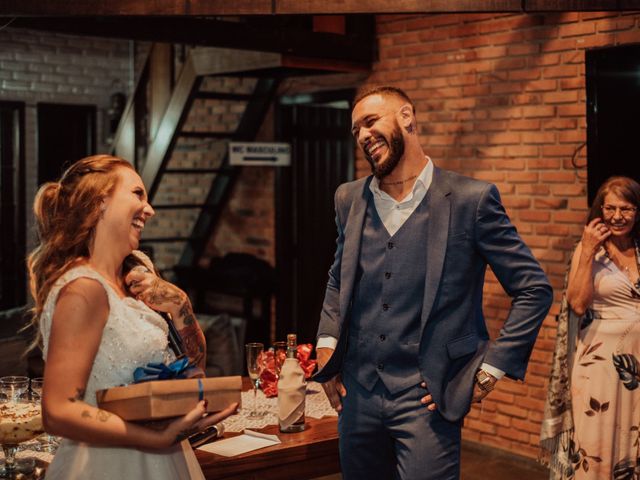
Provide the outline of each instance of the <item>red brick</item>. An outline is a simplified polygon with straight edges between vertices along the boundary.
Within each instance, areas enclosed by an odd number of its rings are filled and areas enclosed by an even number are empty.
[[[620,44],[637,43],[640,39],[640,32],[634,29],[634,30],[627,31],[616,33],[615,37],[617,42]]]
[[[547,130],[576,129],[577,125],[577,120],[573,118],[555,118],[553,119],[549,119],[544,122],[544,129]]]
[[[597,28],[598,32],[608,32],[620,30],[624,30],[633,28],[636,24],[636,17],[622,17],[620,18],[610,18],[599,20],[597,23]]]
[[[561,171],[557,172],[540,172],[541,181],[551,183],[573,183],[575,180],[575,172],[571,171]]]
[[[543,68],[543,74],[544,78],[553,78],[570,77],[574,77],[581,73],[582,68],[575,65],[557,65],[555,66],[547,66]]]
[[[491,46],[487,47],[481,47],[476,49],[477,59],[484,59],[501,58],[506,56],[507,51],[507,47],[503,46]]]
[[[548,222],[550,219],[550,213],[543,211],[524,211],[519,214],[520,221],[533,222],[537,223],[540,222]]]
[[[521,138],[519,133],[511,132],[504,132],[492,134],[487,136],[487,143],[491,145],[492,144],[498,144],[496,145],[505,144],[516,144],[520,143]]]
[[[581,23],[575,23],[563,25],[559,26],[559,36],[562,37],[583,36],[588,35],[595,33],[596,29],[595,23],[591,22],[585,22]]]
[[[538,155],[538,147],[530,146],[506,146],[505,149],[505,154],[509,157],[529,157]]]
[[[558,139],[560,143],[575,143],[584,142],[586,139],[586,132],[582,130],[567,130],[558,132]]]
[[[521,185],[517,185],[517,193],[524,195],[533,195],[544,196],[549,195],[550,191],[550,187],[548,185],[540,184],[523,184]]]
[[[414,31],[415,32],[406,32],[388,37],[385,37],[379,40],[382,43],[383,40],[389,41],[395,45],[407,44],[416,43],[420,42],[420,38],[418,33]]]
[[[509,127],[510,125],[511,130],[536,130],[540,129],[541,124],[541,120],[535,119],[520,119],[518,120],[514,119],[509,122]],[[545,120],[545,127],[548,122],[554,120]]]
[[[545,66],[556,65],[560,63],[561,55],[557,53],[546,53],[542,54],[528,57],[528,65],[532,67],[536,67]]]
[[[565,209],[567,205],[567,200],[563,198],[551,197],[547,198],[541,199],[536,198],[534,201],[534,208],[545,209],[549,209],[556,210]]]
[[[577,104],[575,105],[560,105],[556,107],[559,117],[574,116],[586,116],[586,106],[581,104]]]
[[[519,184],[520,183],[533,183],[537,182],[538,178],[537,172],[523,171],[509,171],[506,180],[511,183]],[[521,165],[524,169],[524,160]],[[513,160],[509,161],[513,163]]]
[[[543,117],[553,117],[556,111],[556,107],[552,106],[526,106],[522,108],[522,112],[524,117],[530,118]]]
[[[522,142],[526,144],[545,144],[555,142],[556,138],[556,133],[552,132],[523,132],[521,135]]]
[[[539,44],[533,43],[527,44],[512,45],[508,47],[508,55],[512,56],[519,55],[526,55],[537,54],[540,49]]]
[[[536,81],[532,81],[525,84],[524,91],[549,91],[556,90],[557,86],[557,80],[538,80]]]
[[[583,20],[591,20],[618,16],[620,14],[617,12],[607,12],[602,11],[598,12],[584,12],[580,13],[580,19]]]
[[[561,223],[571,223],[575,224],[584,221],[584,212],[566,211],[559,211],[554,213],[554,221]]]
[[[637,42],[638,38],[635,32],[623,32],[619,34],[614,33],[599,34],[577,39],[576,42],[578,48],[585,49],[608,46],[617,42],[624,43],[619,37],[628,35],[628,42]]]
[[[576,48],[576,40],[572,38],[568,38],[564,39],[551,40],[547,41],[541,45],[541,50],[543,53],[550,52],[555,52],[559,51],[572,50]]]
[[[541,74],[540,69],[524,69],[522,70],[516,70],[509,72],[509,80],[535,80],[540,78]]]
[[[548,92],[544,94],[544,102],[549,104],[566,103],[573,103],[578,101],[578,90],[564,90],[566,91],[552,92]]]

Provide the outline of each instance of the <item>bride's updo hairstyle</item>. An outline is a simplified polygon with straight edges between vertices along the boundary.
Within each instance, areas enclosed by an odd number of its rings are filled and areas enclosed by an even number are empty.
[[[59,181],[45,183],[39,188],[34,201],[34,211],[38,229],[39,244],[30,254],[27,262],[30,279],[30,289],[35,301],[33,323],[36,328],[48,294],[52,286],[59,277],[81,259],[88,258],[96,226],[101,216],[103,202],[114,190],[119,179],[117,172],[118,168],[134,168],[131,164],[123,159],[108,155],[94,155],[82,159],[76,162],[65,171]]]

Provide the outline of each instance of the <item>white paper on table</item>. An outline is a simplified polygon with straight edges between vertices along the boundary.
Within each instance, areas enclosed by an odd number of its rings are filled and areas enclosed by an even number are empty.
[[[220,440],[198,447],[199,450],[217,454],[222,456],[229,457],[241,454],[281,443],[280,439],[275,435],[269,435],[245,429],[243,434],[228,439]]]

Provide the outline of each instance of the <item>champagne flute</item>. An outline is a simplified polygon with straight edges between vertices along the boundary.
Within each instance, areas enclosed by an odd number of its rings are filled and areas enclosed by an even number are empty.
[[[257,392],[260,382],[260,374],[262,370],[262,366],[261,357],[264,350],[264,345],[261,343],[257,343],[249,343],[245,345],[247,368],[248,373],[252,383],[254,394],[253,407],[248,416],[251,417],[258,417],[261,415],[256,411],[257,401]]]

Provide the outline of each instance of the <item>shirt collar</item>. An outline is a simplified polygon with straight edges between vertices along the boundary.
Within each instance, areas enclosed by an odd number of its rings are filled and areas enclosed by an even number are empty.
[[[427,192],[432,182],[434,167],[433,162],[428,155],[427,157],[427,163],[416,179],[412,191],[408,196],[415,194],[418,188],[422,187]],[[379,198],[396,201],[386,193],[380,189],[378,178],[374,176],[369,186],[370,191]]]

